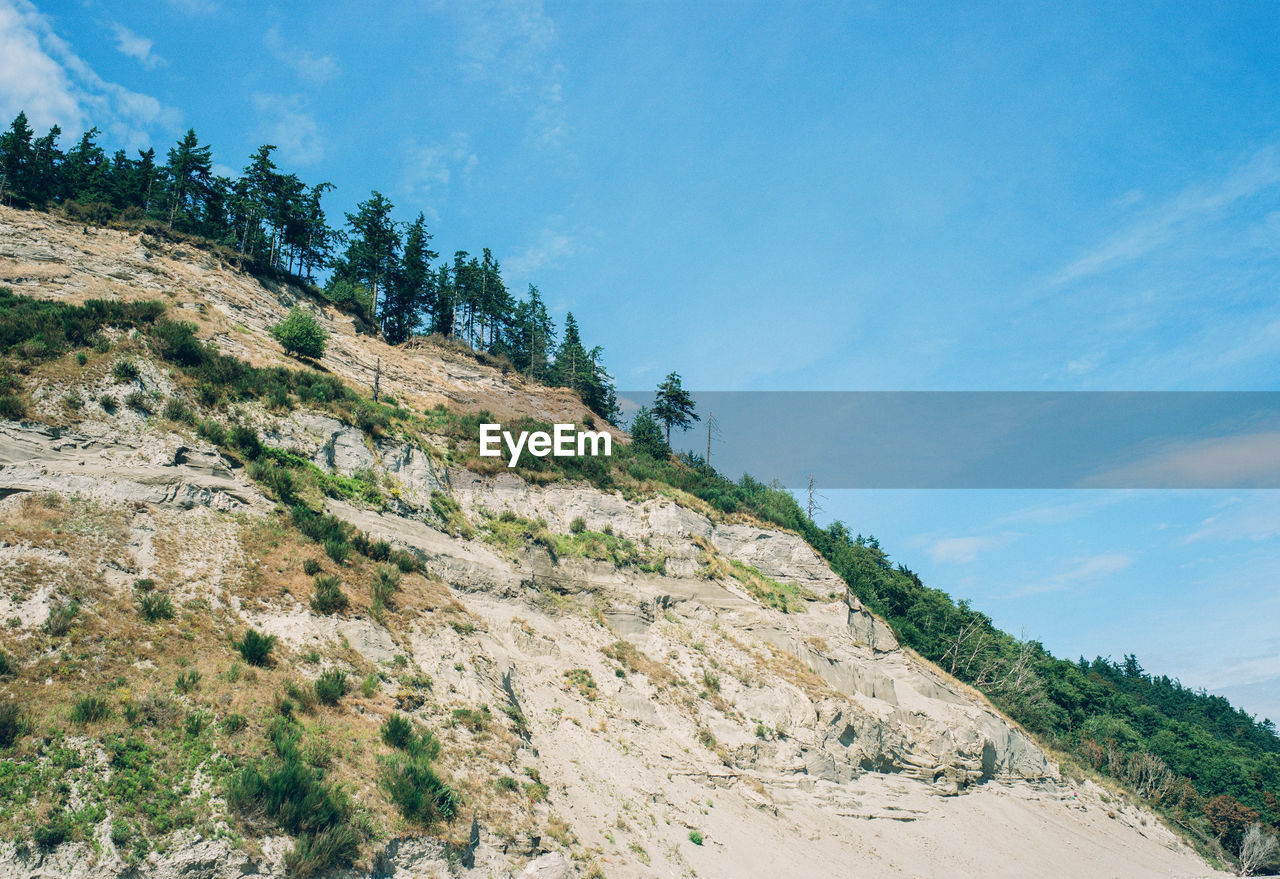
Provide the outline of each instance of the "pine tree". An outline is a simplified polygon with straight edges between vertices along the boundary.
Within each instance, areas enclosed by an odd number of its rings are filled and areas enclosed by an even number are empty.
[[[241,177],[234,186],[234,199],[236,206],[237,223],[240,227],[238,248],[242,253],[257,254],[266,249],[266,240],[261,227],[262,219],[270,215],[278,186],[278,169],[271,157],[277,146],[265,143],[258,148],[244,169]]]
[[[172,229],[176,225],[187,231],[196,231],[199,226],[201,209],[213,185],[211,147],[200,145],[194,129],[190,129],[174,148],[169,150],[166,168],[167,186],[168,227]]]
[[[32,140],[34,133],[28,122],[25,112],[19,112],[6,132],[0,136],[0,202],[9,202],[24,205],[28,203],[28,190],[33,154]]]
[[[86,204],[105,202],[111,199],[107,176],[108,168],[105,153],[95,140],[100,130],[94,127],[85,132],[76,146],[68,152],[62,165],[63,186],[62,191],[64,198]]]
[[[403,342],[416,330],[424,312],[431,312],[436,279],[429,263],[438,256],[429,246],[431,235],[427,230],[424,216],[420,213],[406,233],[403,254],[391,283],[388,287],[383,309],[382,324],[384,337],[391,345]]]
[[[633,418],[630,430],[632,449],[649,455],[659,460],[666,460],[670,455],[670,447],[664,439],[661,430],[649,408],[642,406]]]
[[[669,447],[672,427],[679,427],[682,431],[701,418],[696,414],[694,400],[682,386],[679,373],[671,372],[657,388],[653,410],[654,418],[665,427],[667,443]]]
[[[577,323],[571,311],[566,316],[562,340],[556,354],[555,361],[552,371],[552,378],[559,385],[580,392],[587,384],[586,377],[589,373],[590,361],[586,350],[582,345]]]
[[[456,301],[456,291],[451,273],[447,264],[442,264],[438,270],[434,284],[435,298],[434,313],[432,317],[431,332],[448,338],[453,336]]]
[[[29,170],[26,183],[26,196],[30,204],[43,205],[58,198],[61,178],[61,169],[65,159],[57,144],[61,131],[60,126],[53,125],[47,134],[34,142]]]
[[[549,381],[551,360],[555,345],[555,327],[537,287],[529,284],[528,299],[517,304],[501,352],[509,357],[518,370],[540,381]]]
[[[372,312],[370,316],[376,323],[378,319],[379,299],[395,267],[400,241],[395,222],[391,218],[392,204],[379,192],[374,189],[369,199],[359,203],[355,214],[347,213],[346,218],[351,230],[345,260],[354,278],[369,288],[372,298]]]

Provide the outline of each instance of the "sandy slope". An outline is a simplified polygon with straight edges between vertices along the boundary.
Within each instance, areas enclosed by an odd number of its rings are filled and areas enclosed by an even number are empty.
[[[634,501],[581,486],[533,487],[513,479],[438,472],[430,457],[396,440],[370,441],[330,418],[300,411],[279,417],[247,406],[266,437],[343,473],[370,467],[400,486],[397,514],[332,502],[334,513],[422,557],[469,627],[447,625],[435,614],[384,625],[364,615],[321,616],[286,596],[237,607],[240,620],[277,635],[288,650],[350,650],[378,668],[401,654],[435,683],[409,709],[446,738],[446,770],[454,780],[537,771],[549,786],[547,801],[511,817],[510,826],[477,825],[474,876],[514,876],[541,853],[543,879],[583,874],[593,862],[609,877],[1189,877],[1210,875],[1204,863],[1149,812],[1088,782],[1069,782],[1033,741],[975,693],[903,649],[802,540],[749,524],[716,522],[665,499]],[[118,507],[136,538],[114,579],[150,575],[152,536],[181,533],[170,562],[195,590],[216,544],[219,586],[234,592],[248,576],[236,524],[269,514],[271,503],[213,448],[193,437],[161,433],[133,412],[109,420],[89,407],[80,421],[58,434],[28,425],[0,424],[0,495],[50,491]],[[78,300],[91,297],[165,298],[228,351],[260,363],[286,362],[262,331],[296,301],[288,289],[271,290],[186,246],[174,249],[122,233],[84,230],[46,216],[0,209],[0,282],[28,294]],[[442,400],[503,413],[575,418],[582,410],[567,393],[531,386],[446,349],[394,350],[352,332],[349,318],[326,311],[335,338],[324,366],[355,382],[368,382],[366,365],[382,357],[385,389],[420,406]],[[580,515],[592,531],[611,530],[668,557],[661,575],[584,560],[554,561],[536,547],[514,551],[444,533],[428,499],[447,485],[475,525],[502,510],[545,521],[558,534]],[[528,723],[507,762],[486,762],[492,742],[445,724],[453,709],[481,705],[517,707]],[[759,604],[736,580],[708,572],[707,554],[736,559],[812,595],[799,612],[784,614]],[[146,868],[144,876],[231,877],[248,869],[242,855],[192,840]],[[0,877],[117,875],[77,849],[30,861],[0,847]],[[449,869],[438,850],[391,842],[384,876],[445,875]],[[18,635],[43,623],[53,586],[17,604],[0,595],[0,616],[20,619]],[[0,572],[36,550],[0,541]],[[165,371],[144,365],[143,382],[163,390]],[[617,642],[628,641],[643,661],[616,660]],[[559,821],[577,841],[560,842],[544,829]],[[268,857],[251,869],[278,876],[280,859]],[[48,388],[48,401],[59,401],[67,388]],[[48,557],[50,568],[79,560]]]

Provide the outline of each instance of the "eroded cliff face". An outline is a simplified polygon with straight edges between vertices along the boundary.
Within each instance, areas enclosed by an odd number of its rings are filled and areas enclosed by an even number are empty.
[[[265,435],[337,474],[371,471],[396,485],[394,509],[374,510],[330,499],[332,513],[423,558],[442,594],[436,606],[383,623],[364,613],[320,615],[289,595],[248,598],[241,589],[254,565],[244,536],[272,518],[272,504],[232,461],[198,439],[137,426],[104,431],[90,419],[73,430],[7,423],[0,428],[0,490],[10,511],[32,492],[83,498],[126,517],[125,539],[110,563],[5,542],[1,565],[45,564],[45,584],[19,601],[0,597],[0,617],[21,619],[19,634],[41,627],[66,578],[85,561],[108,569],[101,588],[121,592],[139,575],[177,581],[179,598],[204,597],[244,623],[278,636],[291,657],[320,651],[339,666],[413,670],[430,688],[387,681],[380,705],[368,706],[370,724],[392,706],[442,730],[455,711],[486,706],[512,733],[504,746],[462,727],[442,731],[454,778],[537,777],[548,786],[546,799],[527,813],[476,823],[465,858],[477,875],[514,875],[534,860],[545,875],[573,875],[588,856],[610,875],[843,875],[854,860],[870,875],[923,875],[970,867],[993,875],[1081,875],[1121,857],[1128,875],[1187,874],[1202,867],[1150,816],[1106,805],[1093,787],[1065,784],[1042,751],[976,694],[906,651],[800,538],[751,523],[715,521],[666,497],[633,500],[582,485],[533,486],[506,475],[492,478],[440,467],[430,449],[370,439],[320,413],[296,412],[284,418],[251,412]],[[553,558],[545,548],[484,540],[485,525],[504,516],[544,521],[550,533],[613,533],[663,561],[659,572],[587,558]],[[287,841],[266,842],[252,858],[222,844],[188,838],[149,866],[153,875],[238,875],[247,870],[278,871]],[[954,836],[957,845],[995,819],[1037,834],[1036,849],[1082,844],[1089,851],[1070,855],[1083,867],[1038,871],[1030,847],[1009,838],[962,859],[927,840]],[[470,873],[441,843],[404,838],[387,845],[381,875]],[[127,868],[79,851],[8,857],[0,875],[98,874]],[[718,561],[736,562],[800,596],[784,611],[769,605]],[[431,493],[446,491],[457,499],[472,535],[449,534],[430,504]],[[1064,835],[1043,828],[1049,820],[1074,828]],[[547,822],[572,832],[558,839],[546,831]],[[695,828],[707,838],[701,847],[688,842]]]
[[[266,443],[305,458],[326,474],[360,478],[383,489],[381,505],[325,499],[332,514],[420,559],[427,573],[405,576],[393,606],[378,612],[341,565],[353,603],[337,614],[314,611],[302,562],[324,554],[288,528],[288,517],[238,462],[186,429],[123,406],[111,417],[90,404],[113,381],[101,371],[92,375],[38,375],[32,422],[0,422],[0,616],[9,623],[0,637],[28,667],[50,662],[75,683],[99,672],[172,693],[170,674],[183,667],[203,671],[208,697],[177,696],[179,706],[211,712],[271,713],[271,689],[341,668],[371,685],[306,722],[339,742],[325,763],[360,803],[385,810],[377,785],[379,726],[393,710],[417,719],[441,739],[440,772],[463,793],[464,809],[452,825],[421,831],[385,815],[370,857],[346,875],[567,877],[963,876],[1205,876],[1205,865],[1152,816],[1087,782],[1067,781],[1039,747],[976,693],[904,649],[801,538],[750,521],[717,517],[676,496],[628,497],[579,484],[532,485],[506,474],[491,478],[446,465],[443,439],[369,436],[324,412],[239,406],[234,418],[255,427]],[[127,294],[170,297],[245,356],[270,359],[258,332],[292,305],[289,291],[268,291],[201,254],[174,254],[121,232],[87,237],[54,221],[0,210],[2,277],[22,283],[21,292],[58,297]],[[96,829],[97,851],[81,842],[46,848],[0,842],[0,877],[281,875],[290,841],[264,820],[238,843],[214,767],[221,750],[241,758],[235,739],[218,740],[214,754],[191,770],[188,797],[206,802],[207,823],[179,831],[139,861],[111,840],[109,808]],[[387,351],[396,393],[423,404],[463,399],[503,411],[519,411],[522,389],[486,367],[456,367],[450,358]],[[230,639],[250,625],[279,638],[277,666],[232,686]],[[167,591],[181,612],[167,643],[136,623],[132,594],[142,578]],[[67,741],[83,754],[71,797],[82,804],[115,770],[86,734]],[[82,600],[83,639],[49,643],[42,635],[50,616],[72,593]],[[336,372],[355,378],[371,349],[331,316],[337,336]],[[166,368],[142,359],[138,386],[166,397],[175,390]],[[572,419],[571,402],[549,391],[532,408],[545,417]],[[41,698],[64,693],[65,681],[51,677]],[[73,417],[61,403],[71,393],[83,401]],[[607,547],[609,551],[557,552],[556,547]]]

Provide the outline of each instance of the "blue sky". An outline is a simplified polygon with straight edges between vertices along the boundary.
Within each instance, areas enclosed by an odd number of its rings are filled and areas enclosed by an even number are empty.
[[[260,142],[277,143],[282,164],[309,180],[337,184],[327,206],[335,218],[377,186],[396,203],[401,220],[425,212],[441,252],[492,246],[515,289],[535,280],[559,313],[571,308],[623,388],[649,387],[673,368],[694,388],[726,390],[1275,390],[1280,340],[1280,16],[1274,4],[1005,4],[559,3],[253,4],[216,0],[136,0],[128,3],[0,1],[0,111],[7,120],[23,106],[39,126],[99,124],[110,143],[167,148],[189,125],[214,146],[216,161],[237,171]],[[1250,710],[1280,718],[1280,639],[1275,630],[1280,504],[1270,492],[829,492],[825,512],[878,535],[897,559],[1063,655],[1137,653],[1148,667],[1230,695]]]

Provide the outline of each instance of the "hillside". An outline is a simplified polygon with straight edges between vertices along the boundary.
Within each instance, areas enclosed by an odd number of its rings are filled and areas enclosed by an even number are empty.
[[[54,215],[0,209],[0,323],[6,358],[0,427],[0,616],[0,734],[0,876],[181,876],[290,875],[633,876],[1203,876],[1212,869],[1140,799],[1053,755],[971,686],[899,643],[918,634],[886,623],[815,548],[822,542],[671,483],[663,469],[620,444],[615,465],[533,462],[513,475],[474,454],[479,412],[505,420],[585,422],[590,416],[574,395],[524,380],[444,343],[394,348],[357,332],[353,320],[287,283],[255,279],[194,242],[65,222]],[[286,358],[266,330],[299,303],[333,334],[318,366]],[[901,611],[885,587],[874,598],[887,614]],[[375,363],[383,401],[368,398]],[[901,581],[867,571],[881,588]]]

